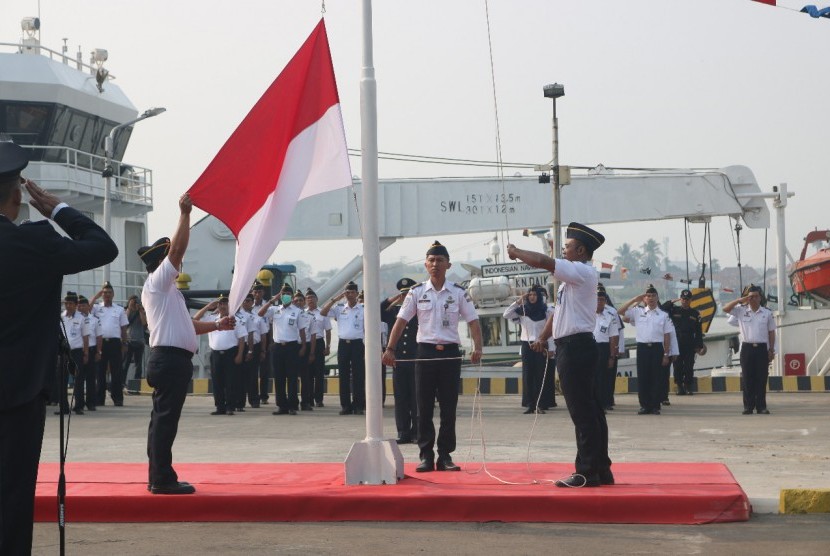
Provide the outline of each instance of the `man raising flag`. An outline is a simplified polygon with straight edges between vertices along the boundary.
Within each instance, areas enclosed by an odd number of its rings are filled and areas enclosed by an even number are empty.
[[[189,191],[194,204],[222,221],[238,239],[229,303],[233,310],[239,307],[258,271],[285,235],[297,201],[311,196],[349,186],[351,175],[339,100],[324,21],[322,19],[292,59],[252,109]],[[246,173],[239,175],[238,168],[244,168]]]

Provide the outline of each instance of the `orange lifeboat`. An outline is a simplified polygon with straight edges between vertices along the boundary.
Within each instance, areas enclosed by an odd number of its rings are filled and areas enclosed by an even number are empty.
[[[794,263],[790,273],[790,279],[795,293],[800,296],[810,294],[826,299],[830,299],[830,248],[827,243],[830,239],[830,230],[817,230],[811,232],[806,236],[800,259]],[[808,257],[806,255],[809,245],[819,245],[817,252]]]

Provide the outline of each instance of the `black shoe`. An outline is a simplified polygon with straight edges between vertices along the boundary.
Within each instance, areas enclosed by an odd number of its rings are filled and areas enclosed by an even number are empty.
[[[83,409],[79,408],[77,408],[72,411],[77,415],[83,415],[84,413]]]
[[[439,457],[439,458],[436,464],[436,470],[441,471],[459,471],[461,470],[460,466],[456,465],[452,460],[450,456],[443,457]]]
[[[686,395],[691,396],[693,395],[693,391],[690,389],[686,391]]]
[[[68,409],[66,410],[60,410],[54,411],[54,414],[56,415],[60,415],[62,414],[67,415],[71,412]]]
[[[604,409],[606,411],[613,411],[614,409],[614,407],[612,406],[605,406]]]
[[[649,414],[652,412],[649,410],[641,407],[638,411],[637,415],[644,415]]]
[[[286,409],[279,409],[276,411],[274,411],[273,410],[272,415],[284,415],[289,414],[289,411]]]
[[[114,404],[115,407],[123,407],[123,401],[115,401]]]
[[[360,409],[356,410],[354,410],[354,414],[357,415],[363,415],[365,414],[364,410]]]
[[[664,400],[662,403],[663,406],[670,406],[671,404],[669,400],[667,399],[668,400]]]
[[[551,407],[558,407],[557,403],[555,401],[553,402]]]
[[[261,399],[261,404],[264,405],[268,405],[269,403],[268,399]]]
[[[293,409],[289,409],[291,410],[288,410],[288,414],[291,415],[297,415],[297,410]]]
[[[743,416],[744,415],[750,415],[754,412],[753,411],[752,409],[746,409],[742,411]]]
[[[302,404],[300,408],[302,412],[303,411],[313,411],[313,407],[309,404]]]
[[[339,415],[350,415],[354,412],[350,409],[342,409],[339,413]]]
[[[396,440],[397,445],[398,444],[409,444],[413,443],[413,441],[411,437],[407,435],[400,435]]]
[[[615,485],[615,480],[613,474],[610,469],[599,472],[599,481],[601,485]]]
[[[686,395],[686,391],[685,390],[681,388],[682,389],[678,389],[678,390],[676,393],[677,396],[684,396]]]
[[[317,408],[322,408],[324,407],[324,403],[322,402],[318,402],[315,404]]]
[[[195,492],[195,488],[190,484],[186,482],[179,482],[165,485],[152,485],[149,491],[153,494],[163,494],[167,495],[184,494],[191,494]]]
[[[227,413],[227,415],[232,416],[234,415],[234,411],[232,410],[228,410]]]
[[[236,411],[239,412],[243,412],[246,410],[242,407],[238,408],[236,408]]]
[[[767,409],[760,409],[756,411],[758,412],[756,413],[761,414],[770,414],[769,410]]]
[[[251,406],[251,408],[260,408],[260,404],[258,403],[252,403]]]
[[[653,409],[652,411],[651,409],[651,414],[654,415],[660,415],[661,413],[660,409]]]
[[[420,464],[416,468],[416,472],[430,472],[434,471],[435,467],[433,459],[422,459]]]
[[[212,412],[211,411],[210,415],[226,415],[228,411],[224,410],[216,410]]]
[[[578,488],[585,487],[596,487],[601,485],[600,480],[596,477],[586,477],[580,474],[575,473],[564,479],[560,479],[555,482],[555,486],[560,487]]]
[[[531,408],[529,407],[522,413],[525,414],[533,414],[534,412],[535,411]]]
[[[86,408],[87,411],[96,411],[96,407],[95,406],[91,406],[87,405]]]

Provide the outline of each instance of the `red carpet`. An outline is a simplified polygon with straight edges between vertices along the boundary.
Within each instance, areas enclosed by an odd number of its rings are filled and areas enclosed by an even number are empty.
[[[370,486],[344,486],[344,464],[332,463],[175,464],[179,477],[197,487],[195,495],[175,496],[151,495],[146,489],[147,467],[145,463],[68,463],[67,468],[66,522],[190,522],[349,521],[568,522],[697,524],[749,520],[750,510],[748,499],[726,466],[712,463],[625,463],[613,465],[617,485],[606,487],[578,489],[557,488],[550,484],[504,485],[483,473],[450,472],[414,473],[414,464],[406,464],[406,477],[396,485]],[[563,477],[572,472],[572,465],[561,463],[534,463],[529,472],[525,463],[489,464],[490,472],[511,483]],[[55,521],[58,464],[41,464],[36,499],[35,521]],[[472,471],[479,465],[469,464]]]

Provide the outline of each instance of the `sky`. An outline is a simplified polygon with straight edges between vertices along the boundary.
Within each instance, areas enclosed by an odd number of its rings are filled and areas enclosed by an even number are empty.
[[[787,246],[795,257],[808,230],[827,227],[830,119],[826,104],[830,75],[822,62],[830,47],[830,20],[745,0],[489,0],[489,14],[503,161],[545,164],[551,159],[551,105],[541,92],[546,83],[564,83],[566,96],[558,100],[561,165],[583,166],[710,168],[741,164],[751,168],[763,192],[784,181],[795,194],[787,210]],[[313,1],[241,0],[226,2],[182,0],[39,0],[43,44],[58,51],[65,36],[71,53],[105,47],[109,53],[108,69],[139,111],[158,105],[168,112],[137,124],[125,157],[126,162],[153,169],[155,209],[149,216],[149,239],[172,233],[178,216],[177,198],[188,189],[319,21],[322,3]],[[374,2],[374,57],[378,94],[378,138],[380,151],[496,161],[496,124],[484,0],[420,0]],[[327,25],[349,148],[360,147],[361,1],[330,0],[325,3]],[[639,246],[650,238],[668,242],[668,254],[674,261],[685,258],[683,221],[598,226],[608,239],[595,258],[611,262],[620,243]],[[359,241],[344,241],[334,250],[322,242],[283,242],[275,252],[275,263],[303,259],[317,271],[341,266],[362,250]],[[494,175],[493,169],[426,165],[381,160],[379,178]],[[38,14],[38,0],[2,0],[0,7],[0,41],[13,42],[20,38],[19,19]],[[441,237],[455,260],[485,258],[487,235]],[[722,266],[735,266],[736,256],[728,218],[713,221],[713,253]],[[381,263],[421,260],[432,237],[401,240],[381,254]],[[764,230],[745,230],[742,235],[743,263],[761,267],[764,255]],[[508,238],[521,247],[539,249],[540,243],[514,232]],[[693,250],[699,259],[703,229],[692,226]],[[770,230],[767,255],[774,261],[774,230]],[[352,158],[352,175],[360,176],[360,158]]]

